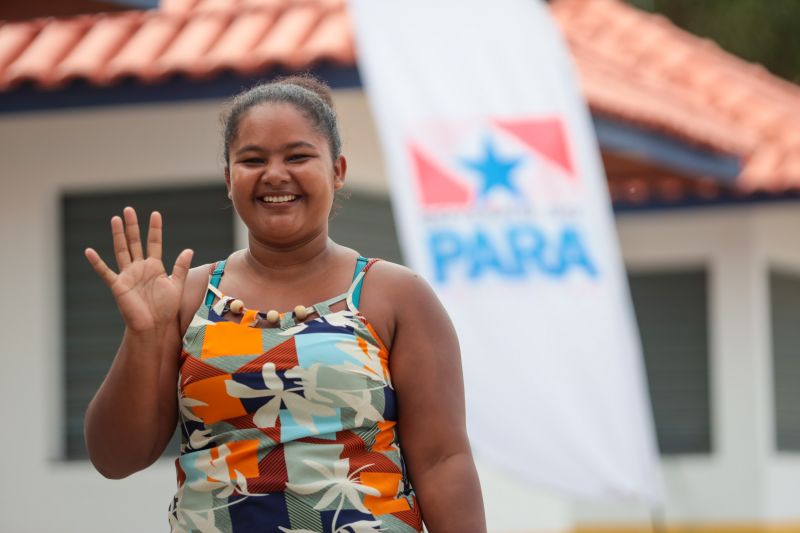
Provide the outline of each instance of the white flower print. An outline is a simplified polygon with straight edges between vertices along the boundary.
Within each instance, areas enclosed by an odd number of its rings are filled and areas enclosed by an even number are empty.
[[[377,532],[386,531],[379,527],[383,524],[379,521],[374,521],[362,520],[360,521],[348,524],[336,531],[338,532],[343,531],[345,528],[349,529],[352,533],[373,533]]]
[[[374,371],[365,369],[364,366],[359,366],[349,361],[347,361],[335,367],[333,367],[342,372],[363,376],[379,384],[380,385],[374,388],[383,388],[388,384],[381,375],[376,375]]]
[[[185,396],[184,392],[181,388],[179,391],[179,408],[181,416],[185,419],[203,423],[203,420],[196,416],[191,408],[201,406],[207,406],[207,404],[199,400]]]
[[[295,367],[285,372],[285,376],[292,379],[297,379],[301,380],[301,387],[307,400],[323,403],[331,403],[331,400],[319,394],[318,377],[319,370],[323,366],[319,363],[315,363],[307,369],[302,367]]]
[[[383,417],[372,404],[372,396],[369,390],[364,390],[356,392],[329,390],[330,393],[334,394],[340,398],[351,408],[355,411],[355,426],[360,426],[364,423],[365,419],[377,422],[384,421]]]
[[[354,316],[351,311],[345,310],[341,311],[327,314],[322,317],[322,319],[332,326],[337,327],[345,327],[353,325]]]
[[[205,492],[221,489],[214,495],[218,498],[227,498],[235,492],[245,496],[263,496],[267,494],[254,494],[249,492],[246,477],[238,469],[234,469],[235,480],[230,479],[229,467],[227,459],[231,452],[227,445],[217,446],[219,456],[215,459],[208,455],[199,456],[195,462],[195,467],[206,475],[205,479],[198,479],[188,483],[190,489]]]
[[[305,330],[308,326],[304,323],[301,323],[286,329],[278,332],[278,335],[289,337],[293,336]]]
[[[314,321],[321,322],[326,322],[332,326],[337,327],[353,326],[352,322],[355,316],[350,311],[342,310],[343,311],[329,313],[314,319]],[[309,327],[306,321],[305,323],[301,323],[281,331],[277,334],[288,337],[298,334]]]
[[[338,528],[336,526],[339,514],[346,499],[357,510],[366,514],[371,514],[362,502],[359,493],[374,496],[380,496],[380,492],[375,488],[361,484],[356,477],[361,470],[373,465],[368,464],[348,475],[349,467],[349,458],[337,460],[334,464],[332,471],[324,465],[312,460],[304,460],[303,463],[320,473],[323,479],[301,484],[291,482],[286,484],[287,490],[303,495],[309,495],[327,489],[314,508],[318,510],[322,510],[329,506],[335,499],[340,498],[330,528],[336,533],[344,531],[353,524],[348,524]]]
[[[230,481],[229,468],[227,462],[227,458],[230,453],[230,449],[224,444],[216,448],[218,452],[218,457],[214,458],[209,454],[202,454],[197,457],[194,466],[199,470],[207,475],[203,478],[199,478],[186,483],[190,489],[201,492],[209,492],[220,489],[215,495],[219,498],[226,498],[234,493],[235,487]]]
[[[304,387],[298,387],[284,390],[284,383],[278,376],[275,369],[275,364],[270,362],[262,365],[262,378],[268,389],[254,389],[233,380],[226,380],[225,384],[227,392],[230,396],[241,398],[257,398],[272,397],[269,401],[257,410],[253,417],[254,423],[259,427],[265,428],[274,427],[282,404],[284,404],[296,422],[314,433],[318,432],[311,416],[333,416],[336,411],[330,407],[310,400],[297,393]]]
[[[332,471],[322,464],[312,460],[304,460],[303,463],[320,473],[323,479],[301,484],[289,482],[285,485],[287,489],[300,495],[309,495],[327,489],[314,508],[318,510],[325,509],[335,498],[340,497],[343,502],[345,498],[358,510],[364,513],[369,513],[369,510],[365,508],[358,494],[359,492],[375,496],[381,495],[377,489],[360,484],[356,478],[356,474],[371,465],[366,465],[348,476],[349,458],[337,460],[334,464]]]
[[[336,347],[350,356],[364,366],[360,367],[352,363],[344,363],[348,371],[366,375],[372,379],[390,385],[388,376],[385,372],[380,359],[379,353],[379,349],[373,345],[355,337],[354,342],[352,341],[338,343]]]
[[[212,441],[214,437],[211,433],[212,429],[208,428],[201,430],[194,430],[190,436],[189,442],[190,448],[197,450],[203,448]]]

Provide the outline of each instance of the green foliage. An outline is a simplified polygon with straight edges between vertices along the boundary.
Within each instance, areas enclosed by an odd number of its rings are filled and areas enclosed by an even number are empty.
[[[760,63],[776,74],[796,83],[800,83],[800,0],[627,0],[631,4],[641,9],[663,14],[678,26],[694,34],[712,39],[724,49],[749,61]]]

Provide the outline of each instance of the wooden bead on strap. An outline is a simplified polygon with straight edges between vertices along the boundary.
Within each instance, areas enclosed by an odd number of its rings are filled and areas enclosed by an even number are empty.
[[[309,313],[308,309],[304,306],[303,305],[299,305],[295,307],[294,312],[296,318],[301,321],[305,320],[308,317]]]
[[[271,310],[267,312],[266,318],[269,323],[275,324],[279,322],[280,318],[280,313],[276,310]]]
[[[245,307],[243,302],[241,300],[235,299],[230,304],[229,309],[234,313],[238,315],[243,313]]]

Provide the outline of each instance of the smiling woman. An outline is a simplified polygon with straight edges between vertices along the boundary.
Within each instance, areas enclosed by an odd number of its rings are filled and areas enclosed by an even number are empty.
[[[328,88],[313,79],[295,76],[256,87],[234,98],[224,118],[225,182],[234,207],[248,229],[248,247],[218,262],[189,269],[192,253],[187,250],[177,257],[172,276],[167,276],[161,258],[162,221],[158,212],[151,215],[146,255],[142,248],[136,214],[130,207],[110,222],[119,273],[111,271],[92,248],[86,251],[87,258],[112,291],[127,328],[111,370],[87,410],[85,433],[90,456],[97,469],[108,477],[121,478],[146,467],[162,453],[177,423],[183,437],[177,466],[178,489],[168,517],[172,532],[310,532],[422,531],[423,520],[429,532],[485,532],[481,494],[465,431],[463,390],[458,343],[447,315],[427,284],[402,266],[366,258],[328,238],[328,221],[335,191],[344,186],[347,169]]]
[[[232,132],[225,137],[230,139],[227,147],[226,183],[237,212],[250,230],[250,248],[272,242],[309,241],[327,234],[327,221],[333,199],[333,192],[343,187],[346,168],[345,159],[338,152],[339,143],[329,142],[324,129],[305,112],[294,104],[278,100],[268,105],[253,106],[246,115],[240,115],[233,130],[233,119],[228,119],[226,129],[231,128]],[[308,91],[299,86],[295,86],[297,91]]]

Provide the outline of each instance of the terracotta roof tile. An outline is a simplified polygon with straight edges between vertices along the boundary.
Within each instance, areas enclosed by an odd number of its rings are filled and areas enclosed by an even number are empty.
[[[73,78],[92,78],[98,73],[104,71],[109,61],[129,39],[141,19],[141,14],[137,12],[129,12],[116,15],[109,15],[102,17],[90,26],[89,30],[77,44],[54,69],[53,76],[53,84],[60,85]]]
[[[38,21],[36,22],[6,23],[0,26],[0,72],[7,72],[7,68],[30,44],[40,30],[42,24]]]
[[[711,41],[697,37],[679,29],[662,16],[641,12],[617,0],[556,0],[551,3],[553,12],[567,38],[577,62],[585,94],[594,111],[660,130],[706,147],[739,156],[744,163],[738,185],[746,190],[779,192],[800,183],[800,171],[796,162],[800,156],[800,88],[770,74],[761,66],[748,63],[725,52]]]
[[[152,76],[159,77],[178,72],[183,73],[196,74],[195,70],[208,51],[213,47],[219,37],[229,25],[232,14],[226,11],[204,11],[187,18],[185,23],[175,37],[161,54],[154,60]]]
[[[99,84],[109,83],[121,77],[128,76],[135,76],[147,81],[154,77],[156,61],[172,42],[183,26],[185,17],[179,14],[150,12],[144,16],[141,24],[122,48],[109,62],[105,73],[92,80]]]
[[[89,28],[93,18],[84,16],[65,19],[54,19],[46,22],[41,30],[21,53],[5,70],[0,84],[0,88],[8,88],[24,81],[34,81],[45,87],[52,87],[54,83],[56,68],[61,61],[81,39]]]
[[[160,9],[162,12],[175,13],[186,13],[195,7],[201,0],[160,0]]]
[[[314,32],[304,44],[301,53],[305,54],[309,62],[324,59],[331,60],[341,64],[351,64],[356,61],[350,17],[344,6],[338,9],[333,9],[322,20]]]
[[[552,0],[550,5],[570,47],[578,69],[581,85],[593,112],[652,129],[719,152],[739,157],[744,162],[738,185],[745,191],[767,190],[776,192],[800,186],[800,88],[770,74],[766,69],[729,55],[712,42],[679,30],[662,16],[639,11],[618,0]],[[178,72],[199,79],[227,69],[251,77],[275,67],[304,70],[323,60],[349,65],[356,63],[352,31],[345,0],[163,0],[157,10],[0,24],[0,92],[28,80],[51,90],[78,77],[97,85],[109,84],[124,76],[151,83]],[[634,197],[646,189],[667,198],[695,186],[665,178],[663,186],[635,184],[631,187],[614,185],[620,194]]]
[[[309,65],[312,61],[302,49],[305,42],[312,34],[319,22],[322,14],[314,5],[306,3],[284,9],[269,31],[262,38],[253,51],[251,56],[252,68],[258,70],[277,64],[291,68],[300,69]]]
[[[260,10],[247,10],[236,16],[227,29],[215,44],[198,64],[198,72],[206,75],[225,68],[230,68],[242,74],[252,73],[256,68],[251,65],[245,65],[243,59],[251,57],[253,50],[267,33],[278,18],[277,10],[258,9]]]

